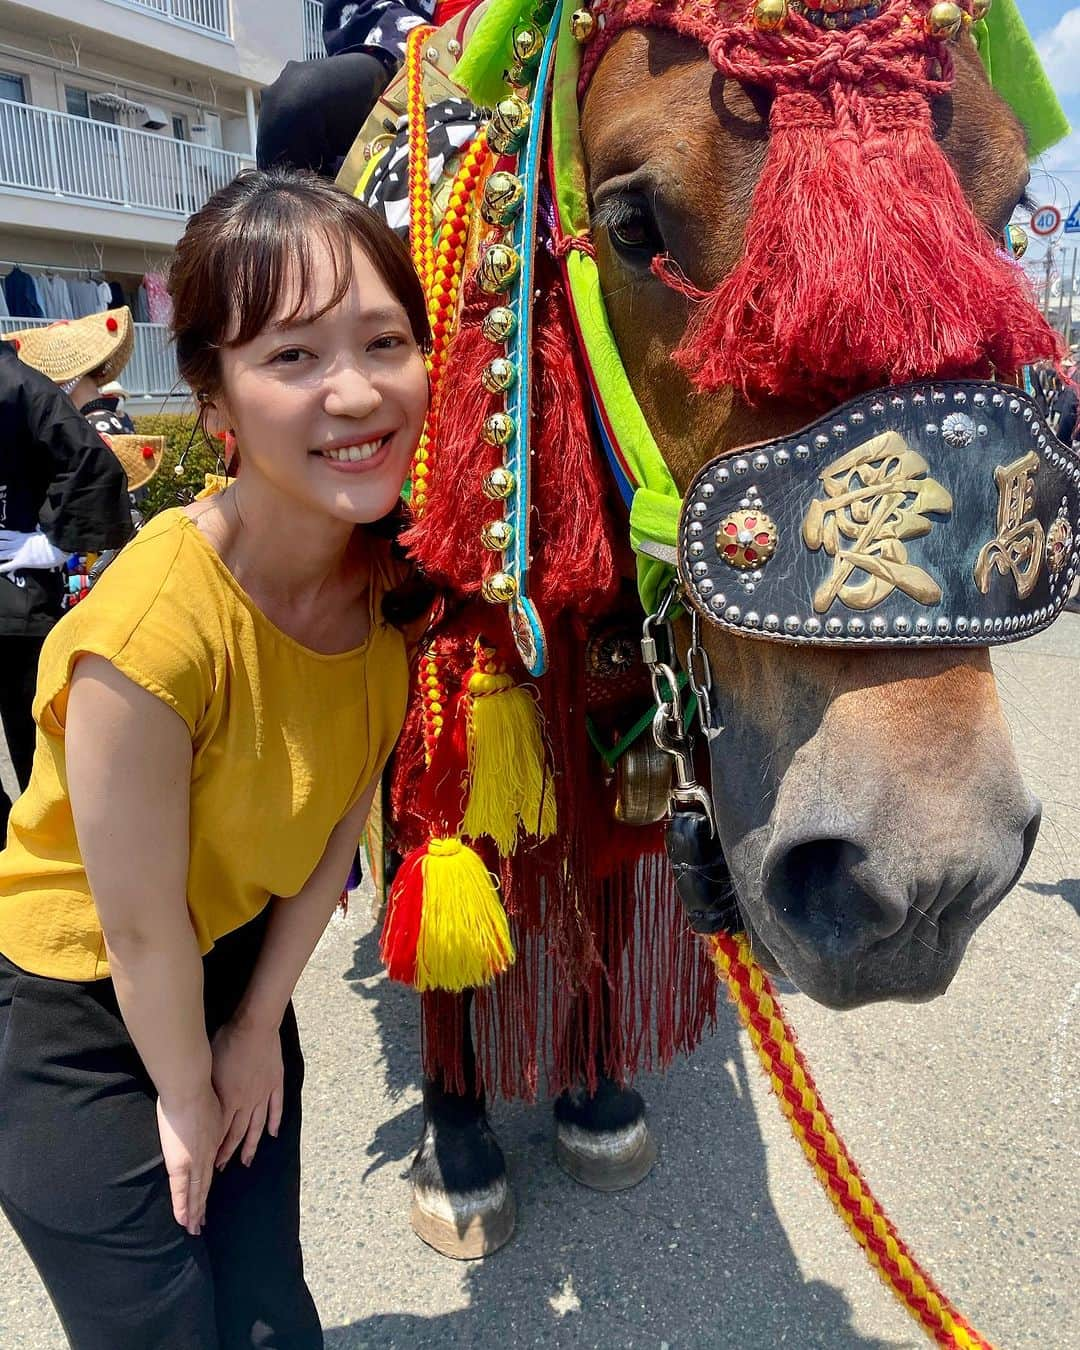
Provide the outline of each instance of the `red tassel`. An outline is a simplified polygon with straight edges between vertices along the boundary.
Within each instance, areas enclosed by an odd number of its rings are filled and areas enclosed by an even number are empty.
[[[389,894],[380,943],[380,955],[391,979],[413,986],[416,978],[416,962],[424,893],[423,864],[427,848],[419,848],[410,853],[401,864]]]
[[[483,367],[502,351],[484,338],[479,325],[490,303],[486,301],[463,314],[462,325],[448,347],[447,363],[433,420],[438,433],[430,452],[429,493],[423,517],[402,534],[402,541],[429,575],[468,595],[477,595],[485,573],[496,568],[495,555],[482,545],[480,534],[484,522],[500,514],[499,505],[484,498],[481,486],[484,475],[503,461],[501,449],[484,444],[479,433],[485,416],[500,406],[479,382]]]
[[[919,93],[871,97],[835,91],[835,117],[815,94],[780,94],[772,107],[769,153],[753,199],[744,255],[735,269],[697,309],[676,357],[703,391],[730,384],[749,399],[767,396],[816,401],[849,397],[860,390],[921,377],[985,376],[1057,355],[1059,341],[1036,309],[1024,277],[997,250],[970,208],[950,164],[934,140],[929,105]]]

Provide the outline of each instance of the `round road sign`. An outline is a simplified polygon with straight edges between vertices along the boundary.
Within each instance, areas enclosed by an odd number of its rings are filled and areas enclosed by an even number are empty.
[[[1055,206],[1051,205],[1039,206],[1033,213],[1030,222],[1030,227],[1035,234],[1045,237],[1053,234],[1061,227],[1062,217],[1060,210]]]

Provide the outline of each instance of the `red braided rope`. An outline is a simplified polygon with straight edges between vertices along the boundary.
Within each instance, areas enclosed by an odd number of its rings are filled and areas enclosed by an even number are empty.
[[[884,1212],[835,1129],[766,975],[754,960],[745,935],[718,934],[708,938],[717,970],[746,1029],[792,1130],[835,1208],[883,1280],[938,1345],[966,1350],[993,1350],[991,1343],[974,1330],[921,1267]]]

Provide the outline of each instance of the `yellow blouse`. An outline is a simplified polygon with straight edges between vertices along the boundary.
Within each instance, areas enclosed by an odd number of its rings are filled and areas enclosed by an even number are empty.
[[[399,631],[382,622],[379,600],[390,579],[380,565],[373,576],[371,633],[364,646],[335,656],[316,653],[284,634],[254,605],[194,523],[178,509],[160,514],[120,553],[88,596],[55,627],[44,644],[33,711],[38,729],[31,783],[11,812],[6,847],[0,854],[0,952],[27,972],[81,982],[108,976],[102,931],[80,854],[66,785],[64,727],[72,668],[81,654],[96,653],[179,713],[190,732],[193,746],[188,911],[202,951],[256,916],[273,896],[294,896],[320,861],[332,830],[384,766],[404,719],[408,677],[405,643]],[[112,787],[106,776],[99,789],[107,797]]]

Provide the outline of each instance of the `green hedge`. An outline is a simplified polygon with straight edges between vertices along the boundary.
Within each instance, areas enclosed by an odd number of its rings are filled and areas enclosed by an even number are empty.
[[[140,512],[146,520],[164,509],[187,503],[204,487],[205,474],[222,472],[218,443],[209,440],[200,429],[196,430],[196,417],[192,414],[159,414],[133,417],[139,435],[164,435],[166,444],[162,465],[147,487],[145,502],[140,505]],[[182,471],[177,475],[176,469],[183,455]]]

